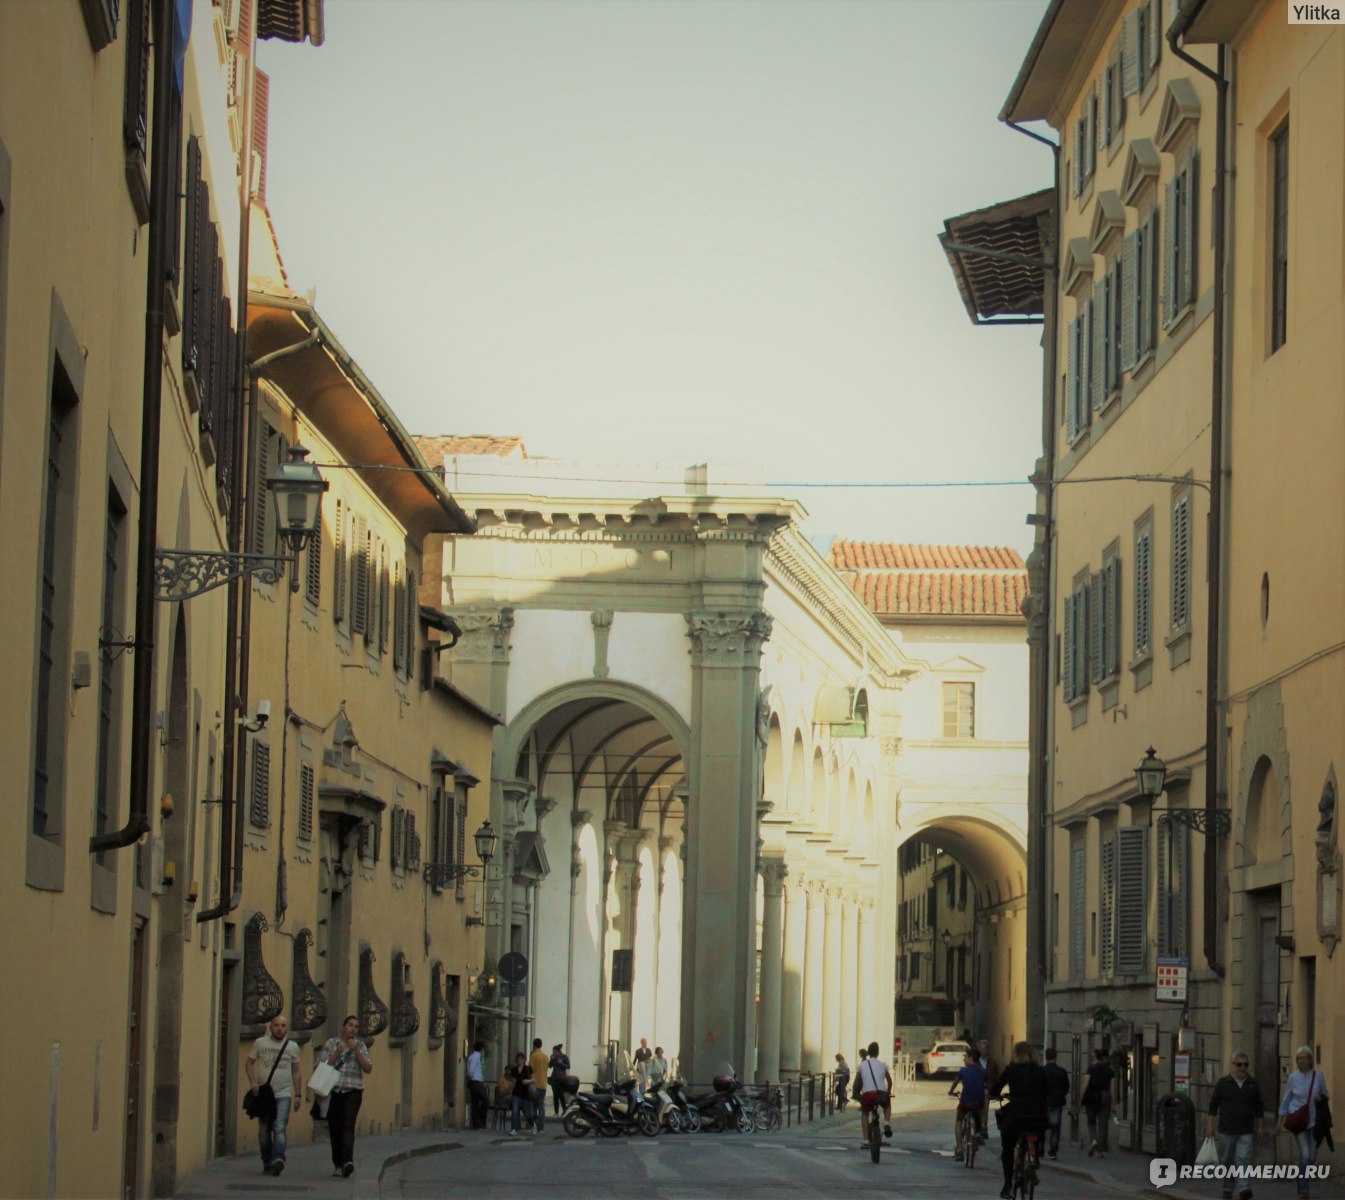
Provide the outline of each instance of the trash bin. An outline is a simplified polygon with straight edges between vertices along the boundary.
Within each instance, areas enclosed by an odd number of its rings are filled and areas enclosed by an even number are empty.
[[[1189,1096],[1179,1093],[1170,1093],[1159,1099],[1157,1107],[1157,1129],[1156,1150],[1157,1156],[1171,1158],[1179,1165],[1188,1165],[1194,1162],[1196,1151],[1196,1118],[1195,1107]]]

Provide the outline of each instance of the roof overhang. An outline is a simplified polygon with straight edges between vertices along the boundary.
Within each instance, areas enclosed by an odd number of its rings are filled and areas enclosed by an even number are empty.
[[[425,461],[390,407],[306,300],[251,291],[247,302],[248,361],[254,362],[271,353],[300,343],[316,330],[319,342],[312,349],[278,359],[265,367],[265,377],[280,387],[383,504],[400,520],[418,542],[430,533],[474,533],[475,525]]]
[[[1055,219],[1055,194],[1050,188],[945,220],[945,231],[939,235],[965,306],[973,324],[1035,323],[1043,317],[1047,269],[1051,264],[1047,252]]]
[[[1169,29],[1169,36],[1175,36],[1190,44],[1226,44],[1234,42],[1253,14],[1263,7],[1263,0],[1221,0],[1217,3],[1211,3],[1206,0],[1188,0],[1182,6]]]
[[[1016,79],[999,115],[1001,121],[1012,123],[1039,120],[1050,120],[1062,91],[1084,52],[1095,23],[1107,16],[1098,0],[1052,0],[1036,33]]]
[[[325,38],[324,15],[324,0],[258,0],[256,11],[256,36],[260,39],[276,39],[298,44],[308,39],[315,46],[321,46]]]

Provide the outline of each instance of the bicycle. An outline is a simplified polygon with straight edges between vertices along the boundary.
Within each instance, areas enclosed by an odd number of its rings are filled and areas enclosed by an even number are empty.
[[[969,1110],[962,1114],[960,1125],[962,1156],[961,1160],[964,1166],[969,1169],[973,1167],[977,1149],[982,1139],[974,1110]],[[952,1091],[950,1095],[960,1097],[960,1092]]]
[[[1039,1134],[1025,1131],[1019,1137],[1015,1148],[1011,1186],[1015,1200],[1032,1200],[1038,1180],[1039,1146]]]
[[[887,1107],[890,1103],[890,1093],[881,1091],[876,1094],[875,1100],[867,1114],[869,1129],[869,1149],[873,1163],[878,1163],[880,1159],[881,1144],[883,1139],[884,1122],[890,1119]]]

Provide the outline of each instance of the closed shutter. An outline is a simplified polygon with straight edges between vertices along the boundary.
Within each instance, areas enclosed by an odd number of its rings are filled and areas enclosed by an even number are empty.
[[[465,861],[465,833],[467,809],[466,787],[460,787],[455,790],[456,808],[456,828],[454,842],[451,848],[453,856],[452,861],[457,862]],[[461,899],[465,898],[466,879],[460,874],[456,882],[456,898]]]
[[[259,423],[255,470],[252,483],[250,522],[251,550],[257,554],[270,554],[269,535],[272,524],[272,501],[269,495],[268,481],[276,465],[275,452],[276,434],[263,419]]]
[[[353,565],[351,580],[351,633],[367,634],[368,626],[369,576],[369,536],[364,516],[354,516],[353,521],[353,545],[351,549]]]
[[[1090,679],[1095,683],[1101,682],[1105,677],[1104,636],[1105,618],[1105,597],[1102,571],[1091,575],[1089,582],[1089,607],[1090,611],[1089,646]]]
[[[1104,271],[1103,276],[1094,286],[1091,322],[1092,326],[1092,354],[1090,366],[1090,407],[1095,411],[1101,407],[1107,391],[1108,326],[1109,326],[1107,305],[1109,282]]]
[[[1114,832],[1105,837],[1100,846],[1099,910],[1100,956],[1100,974],[1104,977],[1111,977],[1114,967],[1114,952],[1115,890],[1116,883],[1115,866],[1116,841]]]
[[[1172,924],[1171,931],[1171,954],[1189,956],[1190,895],[1191,875],[1191,830],[1189,826],[1182,824],[1174,827],[1172,866],[1170,879]]]
[[[318,526],[308,544],[305,596],[306,601],[316,607],[320,604],[321,585],[322,522],[320,512]]]
[[[1076,317],[1067,324],[1067,363],[1065,405],[1067,442],[1073,443],[1078,433],[1077,410],[1077,400],[1080,386],[1078,344],[1080,319]]]
[[[340,624],[346,619],[347,560],[346,517],[342,500],[338,499],[335,505],[335,521],[333,529],[334,548],[333,561],[333,618],[335,623]]]
[[[1076,604],[1074,595],[1064,597],[1064,612],[1062,650],[1062,671],[1063,699],[1067,702],[1075,698],[1075,625],[1076,617],[1075,610]]]
[[[388,555],[387,544],[380,540],[378,551],[378,652],[380,656],[387,652],[389,640],[390,606]]]
[[[416,639],[419,616],[417,577],[414,571],[408,570],[405,588],[406,600],[406,613],[405,632],[406,644],[404,652],[405,669],[408,676],[412,675],[415,665]]]
[[[1184,227],[1182,233],[1180,251],[1180,296],[1178,307],[1195,302],[1198,291],[1198,256],[1197,252],[1198,236],[1198,152],[1193,149],[1183,172],[1181,189],[1183,196],[1182,216]]]
[[[1162,19],[1161,8],[1162,0],[1149,0],[1148,7],[1149,18],[1148,23],[1149,37],[1148,54],[1149,75],[1151,75],[1161,59],[1162,49]]]
[[[415,814],[408,812],[406,818],[407,868],[412,872],[419,871],[421,864],[421,839],[417,831]]]
[[[1184,629],[1190,622],[1189,600],[1190,596],[1190,523],[1191,501],[1189,495],[1181,498],[1174,507],[1172,513],[1172,574],[1171,625],[1174,630]]]
[[[1107,621],[1104,635],[1105,677],[1118,678],[1121,660],[1121,564],[1119,558],[1112,558],[1104,569],[1105,602],[1107,613]]]
[[[1089,632],[1095,615],[1090,611],[1088,582],[1085,578],[1076,591],[1075,610],[1076,644],[1075,655],[1076,695],[1084,695],[1089,691],[1088,654],[1090,637]]]
[[[1127,14],[1123,19],[1121,42],[1122,82],[1122,95],[1128,96],[1139,92],[1139,70],[1141,54],[1147,53],[1147,48],[1141,48],[1139,44],[1139,9]]]
[[[252,825],[258,828],[264,829],[269,827],[269,745],[260,741],[253,741],[253,751],[251,789],[251,799],[249,811],[249,818]]]
[[[1137,658],[1147,653],[1150,649],[1152,620],[1152,535],[1147,529],[1137,536],[1135,546],[1135,598],[1134,651]]]
[[[305,763],[300,766],[300,808],[298,838],[301,842],[311,843],[313,836],[313,823],[315,799],[315,773],[312,765]]]
[[[151,0],[129,0],[126,27],[127,56],[125,78],[123,128],[125,146],[143,162],[146,158],[149,115],[151,32]]]
[[[1083,143],[1083,133],[1084,123],[1082,117],[1075,123],[1073,142],[1073,158],[1074,166],[1072,174],[1072,195],[1077,198],[1081,194],[1084,162],[1082,147]]]
[[[1070,978],[1075,981],[1082,980],[1085,975],[1086,932],[1085,928],[1086,848],[1082,843],[1082,838],[1078,838],[1071,848]]]
[[[1113,261],[1109,273],[1110,282],[1109,297],[1110,314],[1109,329],[1109,392],[1119,391],[1122,381],[1122,344],[1125,319],[1124,314],[1127,293],[1123,287],[1123,264],[1119,258]]]
[[[180,298],[183,322],[181,348],[183,369],[195,373],[199,356],[196,291],[201,285],[200,279],[204,254],[204,224],[208,222],[208,201],[202,177],[202,159],[199,138],[188,138],[186,178],[186,229],[184,243],[184,262],[183,285]]]
[[[1147,855],[1149,830],[1147,826],[1131,826],[1117,830],[1116,868],[1117,886],[1116,973],[1124,975],[1137,975],[1145,972],[1149,937],[1147,917]]]
[[[403,673],[405,665],[405,637],[406,603],[405,585],[402,576],[403,564],[397,563],[394,567],[394,582],[393,663],[395,672]]]
[[[1177,285],[1176,274],[1176,233],[1175,222],[1177,183],[1175,179],[1165,185],[1164,193],[1162,254],[1163,262],[1161,301],[1162,322],[1164,328],[1170,327],[1173,320]]]
[[[1090,424],[1090,403],[1093,390],[1093,378],[1096,367],[1093,342],[1094,304],[1091,298],[1082,303],[1080,315],[1079,342],[1079,400],[1076,417],[1080,433]]]
[[[1120,369],[1125,372],[1133,368],[1137,358],[1136,334],[1139,323],[1138,308],[1140,301],[1137,275],[1138,269],[1138,246],[1141,235],[1137,229],[1124,237],[1121,264],[1121,297]]]

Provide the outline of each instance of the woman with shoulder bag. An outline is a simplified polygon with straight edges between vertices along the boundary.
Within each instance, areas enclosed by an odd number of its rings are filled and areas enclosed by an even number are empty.
[[[1297,1070],[1289,1074],[1278,1112],[1276,1133],[1285,1130],[1294,1136],[1298,1149],[1299,1175],[1297,1180],[1299,1197],[1306,1198],[1309,1194],[1305,1168],[1315,1162],[1318,1144],[1315,1134],[1317,1099],[1329,1096],[1324,1077],[1314,1066],[1315,1057],[1311,1047],[1303,1045],[1295,1052]]]

